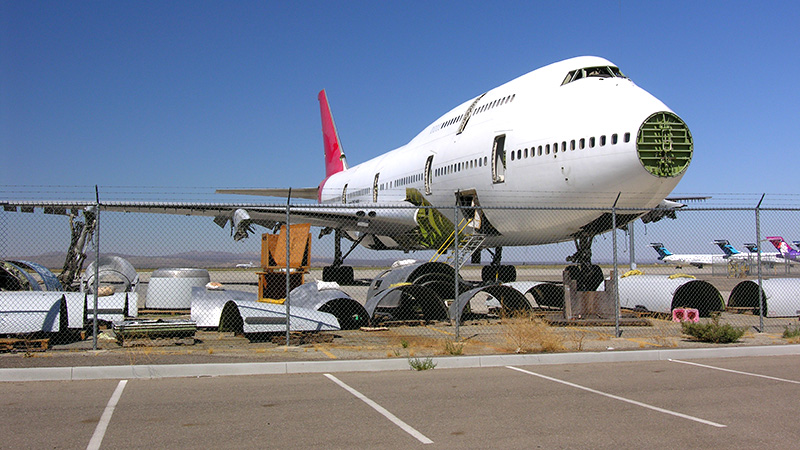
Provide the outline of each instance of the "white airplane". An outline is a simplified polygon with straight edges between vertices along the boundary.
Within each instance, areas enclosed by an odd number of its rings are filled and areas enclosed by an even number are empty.
[[[665,247],[663,243],[650,243],[651,247],[655,249],[659,256],[658,260],[667,264],[674,264],[678,269],[685,265],[691,265],[698,268],[702,268],[707,265],[711,265],[715,262],[721,262],[729,257],[725,254],[673,254]],[[725,251],[725,245],[730,246],[729,242],[721,239],[713,242]]]
[[[324,142],[325,178],[314,188],[218,190],[222,193],[317,199],[319,204],[293,208],[290,221],[323,227],[321,235],[335,232],[334,264],[325,270],[325,279],[352,279],[352,268],[345,267],[340,245],[342,237],[367,248],[410,250],[438,249],[453,229],[453,210],[440,212],[432,206],[463,205],[464,220],[469,222],[468,232],[481,236],[482,241],[471,259],[479,263],[482,248],[492,253],[492,263],[484,273],[484,280],[516,278],[513,266],[501,266],[502,246],[526,246],[575,240],[577,252],[566,260],[577,263],[579,268],[591,267],[595,282],[600,269],[591,265],[591,246],[594,236],[612,229],[611,213],[594,210],[501,210],[488,207],[536,208],[569,206],[591,208],[625,208],[624,214],[617,214],[618,228],[647,213],[642,220],[651,221],[674,215],[671,210],[649,211],[653,208],[676,208],[684,206],[667,197],[681,179],[692,159],[693,141],[687,125],[666,105],[628,79],[614,63],[600,57],[587,56],[568,59],[540,68],[467,100],[433,121],[406,145],[352,167],[347,163],[324,90],[319,95]],[[221,228],[230,222],[234,239],[246,238],[256,224],[271,228],[286,221],[284,208],[247,205],[118,202],[101,204],[103,210],[213,216]],[[2,202],[5,208],[48,206],[52,209],[76,206],[75,202]]]
[[[782,253],[768,252],[761,252],[761,262],[769,267],[773,267],[776,265],[784,265],[789,264],[793,262],[783,257]],[[756,263],[758,259],[758,255],[759,251],[758,246],[754,243],[745,243],[744,245],[748,252],[749,253],[737,252],[729,257],[736,258],[746,259],[752,263]]]

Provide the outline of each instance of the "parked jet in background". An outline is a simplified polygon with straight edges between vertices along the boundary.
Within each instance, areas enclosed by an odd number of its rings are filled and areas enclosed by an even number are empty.
[[[777,236],[765,238],[772,243],[784,258],[791,261],[800,262],[800,251],[793,248],[781,237]]]
[[[691,265],[701,269],[706,265],[711,265],[715,261],[720,261],[724,259],[725,255],[713,254],[673,254],[668,250],[666,248],[663,243],[651,243],[650,245],[654,248],[659,255],[659,260],[669,264],[675,264],[678,269],[684,265]],[[715,241],[715,243],[721,242],[723,241]]]
[[[777,264],[795,263],[797,261],[792,261],[783,257],[782,253],[775,253],[771,252],[769,253],[761,252],[761,259],[762,263],[766,263],[772,267]],[[757,245],[753,243],[745,243],[744,245],[750,253],[746,256],[752,261],[756,261],[759,250]]]

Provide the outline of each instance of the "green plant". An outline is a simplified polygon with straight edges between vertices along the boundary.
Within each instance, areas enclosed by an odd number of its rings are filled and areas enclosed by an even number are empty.
[[[436,367],[436,363],[430,358],[426,358],[423,360],[416,358],[409,358],[408,362],[411,368],[418,371],[433,369]]]
[[[729,324],[719,324],[718,317],[713,317],[711,322],[704,323],[682,322],[682,332],[702,342],[719,343],[730,343],[738,341],[744,335],[746,328],[742,327],[735,327]]]
[[[786,326],[782,336],[785,339],[791,339],[800,338],[800,326],[796,326],[791,328],[788,326]]]
[[[404,349],[409,347],[409,343],[406,339],[402,339],[400,343],[401,343],[401,345]]]
[[[462,355],[463,351],[464,344],[462,343],[453,342],[448,340],[449,341],[445,341],[445,350],[448,354],[453,355]]]

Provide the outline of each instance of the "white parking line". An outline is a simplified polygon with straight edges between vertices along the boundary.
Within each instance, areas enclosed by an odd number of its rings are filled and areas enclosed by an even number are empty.
[[[121,380],[111,397],[103,413],[92,437],[87,447],[87,450],[94,450],[99,449],[108,425],[115,408],[124,388],[127,383],[127,380]]]
[[[680,360],[668,359],[668,361],[690,365],[717,370],[738,374],[751,376],[789,383],[800,384],[800,381],[786,379],[780,378],[764,375],[722,368],[691,362]]]
[[[325,376],[349,392],[369,405],[392,422],[424,444],[431,444],[434,442],[410,426],[376,403],[362,394],[341,381],[332,375],[326,373]]]
[[[532,372],[512,366],[506,366],[507,368],[531,375],[570,386],[610,398],[628,403],[663,413],[708,425],[721,428],[726,427],[726,425],[721,424],[661,408],[633,400],[628,399],[579,385],[547,376]]]

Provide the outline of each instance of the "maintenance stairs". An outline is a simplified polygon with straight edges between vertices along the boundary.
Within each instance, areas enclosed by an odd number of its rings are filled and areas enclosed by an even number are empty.
[[[471,257],[474,252],[480,249],[486,237],[486,235],[475,232],[472,226],[472,222],[465,219],[459,225],[458,240],[458,252],[453,251],[453,244],[455,232],[451,233],[434,255],[428,262],[438,262],[443,255],[448,254],[442,261],[446,264],[455,266],[454,261],[457,253],[459,261],[456,270],[460,270],[463,266]]]

